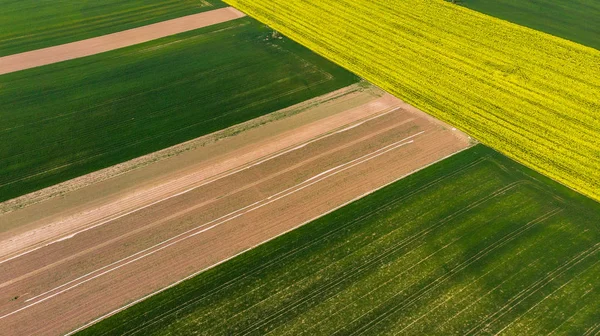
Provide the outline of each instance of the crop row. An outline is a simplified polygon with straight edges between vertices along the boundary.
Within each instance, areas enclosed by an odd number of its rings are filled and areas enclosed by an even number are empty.
[[[68,0],[62,1],[59,6],[54,1],[21,0],[19,1],[3,1],[1,5],[3,14],[2,19],[2,30],[0,30],[0,56],[4,56],[57,45],[116,32],[183,16],[220,8],[227,5],[218,0],[185,1],[177,0],[131,0],[127,1],[115,0],[87,1]]]
[[[271,0],[226,0],[231,4],[415,106],[436,117],[456,126],[486,144],[516,160],[596,200],[600,200],[600,51],[440,1],[408,0],[382,0],[364,1],[342,0],[291,0],[283,2]]]
[[[190,335],[465,335],[502,333],[509,335],[581,334],[594,328],[600,315],[598,308],[600,293],[594,281],[600,274],[600,232],[595,229],[600,216],[600,205],[563,188],[482,145],[478,145],[408,177],[196,276],[102,321],[83,331],[81,335]]]
[[[359,78],[288,39],[266,40],[271,30],[248,17],[130,47],[79,59],[13,73],[0,76],[0,138],[4,140],[0,144],[0,202],[174,145],[266,114],[355,83]]]

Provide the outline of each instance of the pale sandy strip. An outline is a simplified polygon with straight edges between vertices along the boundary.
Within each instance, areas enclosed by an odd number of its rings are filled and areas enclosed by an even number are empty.
[[[323,217],[377,191],[397,182],[406,177],[429,167],[448,158],[471,148],[471,145],[452,154],[446,156],[400,177],[388,183],[363,194],[356,197],[332,209],[312,218],[289,229],[271,237],[232,256],[224,259],[212,265],[193,273],[188,276],[165,287],[155,291],[143,297],[105,314],[97,318],[64,335],[69,336],[122,311],[130,307],[151,297],[175,286],[221,264],[226,262],[261,245],[288,233],[319,218]]]
[[[232,217],[227,218],[219,222],[219,219],[214,220],[187,231],[174,237],[168,239],[145,250],[148,250],[160,246],[159,248],[124,263],[59,291],[53,294],[0,317],[2,319],[24,310],[45,301],[103,275],[118,269],[126,265],[148,256],[177,243],[212,229],[243,215],[263,207],[278,200],[286,197],[317,183],[365,162],[369,161],[386,153],[414,142],[414,140],[406,141],[406,140],[414,138],[424,133],[424,130],[395,143],[384,147],[358,158],[316,175],[298,184],[283,191],[263,199],[264,204],[255,205],[263,201],[258,202],[235,211],[222,217],[226,217],[238,213]],[[191,233],[211,223],[211,226],[204,228],[197,232]],[[122,259],[117,262],[118,263],[130,258],[138,253]],[[51,292],[68,284],[67,283],[45,293]],[[188,235],[178,240],[171,241],[187,234]],[[88,273],[93,274],[99,270]],[[241,211],[245,209],[249,209],[242,212]],[[167,242],[171,243],[164,245]]]
[[[0,58],[0,75],[59,62],[70,60],[113,50],[192,30],[244,17],[243,13],[231,7],[228,7],[161,22],[106,35],[75,42],[26,52],[7,56]]]
[[[209,180],[200,184],[186,189],[182,191],[152,202],[148,204],[108,219],[101,221],[98,223],[69,234],[63,237],[58,238],[45,244],[28,250],[3,260],[0,260],[0,264],[7,262],[53,244],[72,238],[76,235],[95,228],[104,225],[113,221],[140,211],[175,197],[177,197],[224,178],[241,172],[250,168],[261,164],[288,153],[302,148],[310,144],[327,138],[333,135],[347,131],[368,121],[373,120],[398,110],[401,108],[397,107],[383,113],[376,115],[354,125],[349,126],[341,130],[318,137],[305,143],[269,157],[252,164],[233,170],[233,171]]]
[[[53,289],[47,291],[26,300],[25,303],[32,301],[51,292],[61,288],[111,266],[145,252],[153,248],[186,234],[205,226],[224,219],[255,205],[263,201],[259,201],[227,214],[175,236],[155,245],[112,263],[94,271],[88,273]],[[269,200],[293,189],[299,186],[343,167],[361,160],[358,164],[363,163],[386,152],[404,145],[404,144],[397,145],[399,143],[425,133],[422,131],[397,142],[389,145],[356,159],[350,161],[316,175],[294,186],[279,192],[263,200],[264,201]],[[374,154],[378,154],[370,158],[366,158]],[[386,150],[385,152],[380,154],[376,153]],[[327,178],[338,173],[337,172],[325,178]],[[348,169],[349,168],[345,168],[341,171]],[[226,219],[228,220],[234,219],[232,218]],[[192,234],[196,235],[197,233]]]

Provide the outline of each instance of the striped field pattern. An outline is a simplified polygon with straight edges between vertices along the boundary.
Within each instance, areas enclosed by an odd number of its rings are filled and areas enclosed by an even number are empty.
[[[397,182],[317,220],[286,234],[131,307],[82,331],[82,335],[424,335],[576,335],[593,334],[600,331],[600,288],[597,280],[600,275],[600,205],[531,171],[482,145],[478,145]]]
[[[600,200],[600,51],[488,16],[439,0],[373,0],[367,1],[345,0],[225,0],[230,4],[428,113],[459,128],[510,157],[596,200]]]
[[[54,1],[26,0],[0,0],[0,21],[2,25],[0,32],[0,56],[4,56],[53,46],[117,32],[154,23],[224,7],[227,5],[218,0],[96,0],[92,1],[72,0],[62,0],[58,3]]]

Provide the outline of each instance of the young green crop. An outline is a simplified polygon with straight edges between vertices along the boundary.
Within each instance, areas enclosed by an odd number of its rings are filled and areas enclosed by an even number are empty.
[[[0,32],[0,56],[4,56],[76,41],[133,28],[166,20],[228,6],[220,0],[95,0],[88,1],[76,0],[47,1],[35,0],[0,0],[0,21],[2,25]]]
[[[600,201],[600,51],[481,14],[440,0],[375,0],[365,1],[343,0],[226,0],[231,4],[424,111],[459,128],[512,158],[584,194]]]
[[[412,175],[319,219],[250,251],[129,308],[83,331],[82,335],[341,335],[492,335],[502,331],[507,335],[581,334],[596,327],[600,317],[600,294],[597,283],[600,272],[600,205],[531,171],[484,146],[479,145]]]
[[[250,18],[246,17],[224,23],[101,54],[0,76],[0,189],[0,202],[5,200],[195,138],[257,117],[349,85],[358,81],[357,77],[289,39],[270,39],[272,30]]]

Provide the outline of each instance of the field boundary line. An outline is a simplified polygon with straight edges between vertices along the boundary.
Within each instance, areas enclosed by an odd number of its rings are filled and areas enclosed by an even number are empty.
[[[302,246],[288,252],[283,256],[275,260],[270,261],[258,269],[256,269],[249,273],[244,274],[235,279],[229,280],[224,287],[220,287],[213,290],[206,296],[202,297],[186,302],[178,307],[153,318],[150,322],[150,324],[146,323],[132,331],[134,333],[138,330],[147,326],[155,323],[157,318],[160,320],[174,312],[177,312],[188,307],[189,306],[205,299],[219,292],[232,285],[236,282],[245,278],[257,272],[282,260],[292,256],[301,251],[313,245],[319,241],[330,236],[347,227],[362,221],[382,211],[387,209],[397,203],[413,196],[420,192],[425,190],[437,184],[442,180],[449,178],[485,161],[485,159],[481,158],[470,163],[464,166],[450,174],[442,176],[407,194],[381,205],[380,207],[363,215],[356,219],[347,223],[332,231],[331,231],[315,240],[309,242]],[[179,295],[175,299],[180,297]]]
[[[105,314],[65,334],[65,336],[69,336],[111,316],[116,314],[150,297],[160,293],[175,286],[204,272],[228,261],[256,247],[275,239],[311,222],[331,213],[364,197],[395,183],[404,178],[415,173],[425,169],[433,165],[457,154],[474,147],[471,145],[452,153],[424,166],[414,170],[380,187],[360,195],[355,198],[300,224],[262,242],[246,249],[234,255],[196,272],[170,285],[158,290],[119,308]],[[469,166],[485,161],[483,160],[477,160],[467,165]]]
[[[423,229],[411,236],[407,237],[399,242],[399,243],[389,247],[381,253],[375,256],[363,264],[354,269],[346,275],[329,282],[320,288],[313,291],[306,296],[294,302],[285,309],[292,309],[321,293],[334,287],[358,274],[362,274],[362,272],[368,270],[370,266],[374,263],[382,260],[397,252],[406,246],[426,236],[434,230],[442,226],[456,217],[492,199],[506,191],[518,185],[518,181],[514,183],[503,187],[482,199],[476,201],[468,206],[458,210],[454,213],[447,216],[435,224]],[[264,319],[253,324],[259,326],[254,328],[251,325],[240,332],[245,335],[257,330],[262,325],[271,322]],[[277,317],[286,312],[282,310],[267,317],[269,320],[273,317]],[[448,247],[458,239],[458,238],[443,247],[444,248]],[[390,279],[379,286],[381,286],[392,280]],[[403,272],[395,276],[403,274]]]
[[[94,279],[162,250],[181,241],[185,240],[212,229],[252,211],[256,210],[274,202],[313,185],[328,178],[401,147],[414,143],[414,140],[406,141],[426,132],[422,131],[406,138],[338,166],[316,175],[296,185],[285,190],[272,195],[262,200],[239,209],[226,215],[192,229],[177,235],[137,253],[112,263],[114,265],[122,262],[136,255],[158,247],[157,249],[142,255],[92,277],[84,280],[58,292],[4,315],[0,316],[0,320],[38,304],[43,302]],[[184,236],[186,236],[178,240],[171,242],[164,246],[160,246],[172,240]],[[82,276],[86,277],[100,270],[99,269]],[[47,292],[49,293],[66,285],[62,285]],[[244,211],[238,214],[232,215],[240,211]],[[205,228],[201,228],[207,225],[211,225]],[[194,233],[192,232],[200,229],[201,230]]]
[[[126,30],[59,45],[0,57],[0,75],[6,74],[47,65],[94,55],[135,45],[205,27],[245,17],[245,14],[232,7],[225,7],[181,17]],[[221,14],[225,17],[214,18],[215,14]]]
[[[97,223],[60,237],[29,250],[20,253],[0,261],[1,264],[61,241],[71,238],[78,234],[98,227],[127,216],[168,200],[185,194],[209,184],[244,171],[261,164],[319,141],[351,129],[364,123],[378,118],[399,110],[402,107],[394,107],[396,108],[384,109],[382,113],[369,117],[365,120],[360,119],[355,126],[347,126],[354,124],[351,123],[341,126],[341,130],[336,129],[308,140],[304,143],[296,144],[254,160],[245,163],[237,167],[209,177],[192,184],[192,186],[174,194],[134,209],[130,210],[107,219],[101,220]],[[413,118],[409,118],[399,123],[395,124],[396,127],[400,125],[414,120]],[[184,178],[179,178],[170,182],[180,180]]]

